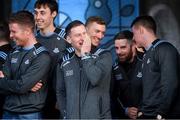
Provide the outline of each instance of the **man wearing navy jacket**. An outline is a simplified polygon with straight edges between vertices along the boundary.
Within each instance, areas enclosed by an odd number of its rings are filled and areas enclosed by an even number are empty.
[[[9,20],[10,36],[16,43],[19,47],[10,54],[5,63],[2,71],[0,71],[0,92],[5,94],[6,96],[4,107],[3,119],[41,119],[41,112],[43,107],[44,107],[47,94],[47,75],[50,69],[50,62],[51,62],[49,54],[45,48],[39,43],[37,41],[34,35],[35,25],[33,14],[27,11],[20,11],[15,13],[11,16]],[[35,92],[30,90],[41,80],[43,84],[42,88]]]
[[[179,55],[177,50],[173,45],[166,41],[161,39],[158,39],[156,35],[156,24],[154,20],[151,16],[138,16],[133,22],[131,26],[132,26],[132,30],[137,46],[142,47],[144,47],[146,51],[143,59],[142,70],[142,82],[143,80],[142,86],[143,88],[142,103],[139,109],[138,118],[142,118],[144,119],[149,118],[153,119],[158,118],[156,119],[171,118],[180,118],[180,109],[179,104],[180,106],[179,85]]]

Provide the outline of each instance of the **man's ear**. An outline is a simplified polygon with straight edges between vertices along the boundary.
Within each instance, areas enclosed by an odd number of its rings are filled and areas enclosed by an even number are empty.
[[[57,12],[55,11],[54,12],[53,10],[52,15],[54,18],[57,16]]]
[[[30,35],[31,33],[31,29],[29,28],[24,28],[24,32],[26,35]]]
[[[141,34],[144,34],[145,30],[145,28],[141,26],[139,28]]]
[[[71,39],[68,35],[66,38],[67,42],[71,44]]]

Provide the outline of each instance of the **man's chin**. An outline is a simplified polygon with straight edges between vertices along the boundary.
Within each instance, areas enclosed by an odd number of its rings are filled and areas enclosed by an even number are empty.
[[[122,63],[126,62],[126,59],[124,58],[119,58],[120,62]]]
[[[100,43],[96,43],[92,45],[96,46],[95,47],[99,46]]]
[[[45,27],[42,25],[37,25],[38,30],[39,29],[43,29]]]

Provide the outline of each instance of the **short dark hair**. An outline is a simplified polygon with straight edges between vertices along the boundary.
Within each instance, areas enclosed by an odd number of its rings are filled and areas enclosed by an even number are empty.
[[[48,6],[51,11],[51,13],[55,11],[58,13],[58,2],[57,4],[56,0],[37,0],[34,6],[34,8],[41,8],[41,6],[46,7],[44,6]]]
[[[27,26],[31,28],[32,31],[34,31],[35,27],[35,22],[33,14],[31,12],[24,10],[20,11],[17,12],[12,14],[9,19],[9,24],[14,23],[15,23],[19,24],[23,26]]]
[[[131,27],[136,26],[140,26],[138,25],[145,27],[147,29],[152,30],[155,34],[156,32],[156,30],[157,28],[155,20],[150,16],[140,16],[136,18],[134,18],[136,19],[132,22]]]
[[[75,21],[70,22],[65,29],[65,34],[66,32],[65,38],[69,35],[72,28],[82,25],[84,25],[84,23],[82,23],[82,22],[78,20],[73,20]]]
[[[122,31],[116,34],[114,38],[113,37],[114,42],[116,40],[123,39],[127,39],[129,43],[130,42],[131,44],[133,37],[133,33],[132,32],[128,30],[123,30],[125,31]]]
[[[3,40],[9,41],[10,39],[10,33],[8,23],[4,21],[1,21],[0,24],[0,39],[5,39]]]
[[[88,18],[85,24],[85,26],[86,26],[94,22],[96,22],[98,24],[107,26],[106,25],[106,23],[101,17],[97,16],[92,16]]]

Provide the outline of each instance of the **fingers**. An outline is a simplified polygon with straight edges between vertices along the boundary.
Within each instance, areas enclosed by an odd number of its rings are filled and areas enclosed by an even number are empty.
[[[2,71],[0,71],[0,78],[4,78],[5,77]]]
[[[36,84],[36,87],[40,89],[41,88],[43,84],[40,82]]]
[[[86,33],[85,40],[86,45],[91,46],[91,39],[90,38]]]
[[[130,109],[132,113],[136,113],[137,115],[138,109],[137,108],[133,107],[130,108]]]
[[[30,90],[33,92],[35,92],[39,90],[39,88],[40,90],[43,84],[40,82],[39,82]]]
[[[91,49],[91,41],[90,37],[86,34],[84,39],[83,44],[81,48],[81,55],[84,55],[84,53],[90,53]]]
[[[137,115],[138,109],[134,107],[130,107],[129,109],[128,107],[128,116],[133,119],[136,119],[137,117]]]

